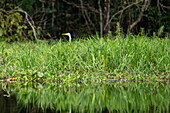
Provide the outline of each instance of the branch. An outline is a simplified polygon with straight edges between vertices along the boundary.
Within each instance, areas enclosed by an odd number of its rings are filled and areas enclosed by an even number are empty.
[[[33,21],[26,11],[23,11],[23,10],[10,10],[15,12],[20,12],[25,14],[25,17],[28,23],[31,27],[33,31],[34,37],[36,41],[38,41],[38,39],[36,34],[35,28],[34,28],[33,24],[32,25]],[[29,18],[31,19],[32,23],[29,21]],[[28,17],[29,17],[29,18]]]
[[[90,28],[88,24],[89,21],[90,23],[95,30],[96,32],[96,28],[89,16],[88,17],[87,11],[81,10],[82,12],[82,14],[84,18],[89,30],[90,30]],[[82,8],[83,6],[84,8],[83,0],[79,0]],[[86,18],[87,18],[87,19],[86,20]]]
[[[160,9],[160,2],[161,1],[157,0],[157,5],[159,13],[161,12]]]
[[[143,16],[144,10],[145,12],[150,4],[150,0],[145,0],[144,5],[143,5],[140,13],[136,21],[131,24],[129,30],[130,32],[134,27],[134,26],[138,24],[141,20]]]
[[[109,31],[110,29],[109,18],[110,20],[110,4],[111,0],[105,0],[104,13],[104,24],[108,24],[107,25],[104,29],[103,31],[105,32],[105,33]],[[106,30],[106,32],[104,31]],[[107,28],[108,29],[106,29],[106,28]]]
[[[80,8],[89,10],[96,13],[101,13],[99,11],[94,8],[89,6],[87,7],[73,3],[74,2],[69,2],[65,0],[61,0],[64,2],[69,5],[71,5],[77,8]]]
[[[162,8],[170,9],[170,6],[166,6],[160,3],[159,3]]]
[[[100,25],[100,37],[104,36],[103,35],[103,22],[102,11],[101,4],[100,0],[98,0],[98,3],[100,15],[100,23],[99,21]]]
[[[110,20],[108,22],[104,27],[105,30],[106,28],[107,27],[110,22],[111,24],[112,19],[117,15],[121,13],[127,9],[133,6],[134,5],[136,5],[140,3],[141,2],[143,1],[140,1],[133,3],[127,6],[121,10],[120,10],[111,16]]]

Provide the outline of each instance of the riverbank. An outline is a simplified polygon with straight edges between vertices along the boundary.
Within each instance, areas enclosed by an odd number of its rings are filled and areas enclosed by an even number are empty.
[[[39,80],[52,81],[50,80],[66,82],[71,81],[91,81],[114,80],[170,80],[170,40],[166,38],[164,39],[154,38],[150,38],[142,36],[134,36],[130,35],[125,38],[110,38],[100,39],[97,37],[90,38],[85,40],[75,40],[71,42],[55,41],[50,42],[50,43],[46,41],[42,42],[14,42],[12,43],[0,42],[0,79],[6,80],[10,78],[16,78],[16,80],[41,81]]]

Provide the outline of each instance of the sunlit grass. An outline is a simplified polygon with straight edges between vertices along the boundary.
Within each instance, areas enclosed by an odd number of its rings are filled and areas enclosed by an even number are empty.
[[[166,38],[164,39],[154,38],[150,38],[142,36],[137,36],[127,35],[127,38],[116,37],[118,38],[110,38],[100,39],[97,37],[90,38],[85,40],[75,40],[71,42],[56,41],[50,42],[45,41],[36,43],[37,42],[16,42],[10,43],[0,42],[0,78],[9,77],[16,77],[20,79],[29,80],[40,80],[38,79],[49,80],[53,79],[60,80],[68,80],[94,80],[94,78],[98,79],[108,79],[106,78],[117,79],[123,78],[130,79],[149,79],[154,77],[159,78],[170,78],[170,40]]]

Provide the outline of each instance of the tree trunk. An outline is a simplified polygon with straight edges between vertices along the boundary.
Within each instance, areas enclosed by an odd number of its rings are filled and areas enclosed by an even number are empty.
[[[111,26],[110,25],[109,18],[110,20],[110,4],[111,0],[104,0],[104,7],[103,16],[104,14],[103,20],[103,24],[106,25],[103,30],[104,34],[105,34],[109,33],[107,32],[110,31]]]
[[[99,21],[100,27],[100,37],[103,37],[103,14],[101,5],[101,1],[99,0],[98,1],[99,11],[100,19],[100,23]]]

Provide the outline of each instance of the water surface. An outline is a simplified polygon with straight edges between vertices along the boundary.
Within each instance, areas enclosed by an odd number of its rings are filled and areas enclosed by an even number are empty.
[[[115,113],[120,112],[124,113],[126,112],[130,113],[149,112],[153,112],[160,113],[165,112],[170,112],[170,88],[169,83],[157,82],[116,82],[94,83],[71,83],[65,84],[53,82],[20,82],[8,83],[2,82],[4,83],[0,83],[0,107],[1,113],[44,113],[42,112],[53,113],[60,112],[64,113],[68,112],[73,113]]]

